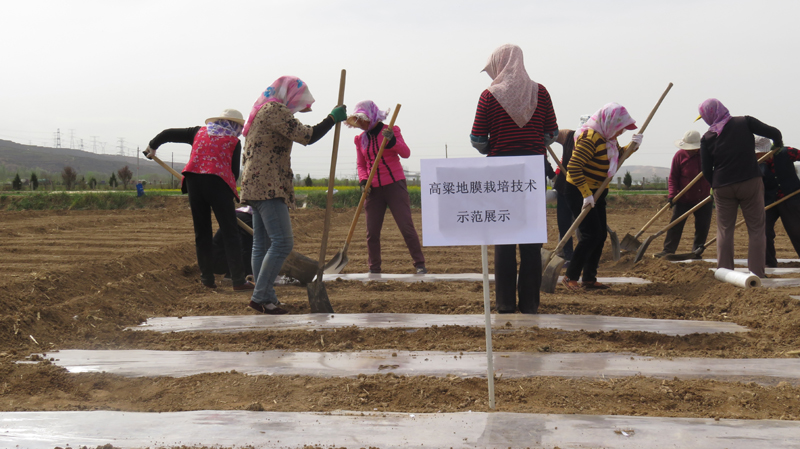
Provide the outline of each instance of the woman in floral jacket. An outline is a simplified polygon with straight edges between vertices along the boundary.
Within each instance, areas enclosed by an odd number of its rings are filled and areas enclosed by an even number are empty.
[[[314,100],[306,84],[295,76],[283,76],[278,79],[259,96],[251,111],[243,132],[246,137],[243,158],[243,169],[241,198],[253,207],[253,235],[252,267],[256,285],[249,306],[258,312],[275,315],[288,313],[285,309],[280,308],[273,284],[286,258],[293,248],[293,235],[288,209],[296,207],[293,185],[294,175],[291,168],[291,153],[293,141],[306,146],[318,141],[337,123],[346,119],[345,105],[336,106],[327,117],[314,127],[305,125],[294,117],[294,113],[310,111]]]

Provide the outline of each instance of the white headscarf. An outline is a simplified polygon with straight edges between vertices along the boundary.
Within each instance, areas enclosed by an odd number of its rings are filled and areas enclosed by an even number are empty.
[[[530,79],[525,69],[522,50],[518,46],[511,44],[505,44],[494,51],[490,57],[484,70],[493,80],[488,90],[495,98],[516,124],[521,128],[527,124],[537,109],[539,84]]]

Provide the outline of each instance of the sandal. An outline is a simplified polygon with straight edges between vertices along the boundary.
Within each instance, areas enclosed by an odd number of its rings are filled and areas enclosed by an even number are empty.
[[[595,281],[593,282],[584,282],[582,283],[582,287],[586,289],[603,290],[611,288],[609,287],[611,286]]]
[[[567,290],[574,291],[579,291],[580,289],[580,285],[579,287],[578,281],[568,279],[567,276],[564,276],[561,282],[563,286],[567,288]]]

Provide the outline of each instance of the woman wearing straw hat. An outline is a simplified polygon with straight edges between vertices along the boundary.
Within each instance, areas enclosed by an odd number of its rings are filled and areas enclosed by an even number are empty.
[[[522,50],[517,45],[506,44],[496,49],[492,54],[484,70],[492,79],[491,85],[481,93],[470,137],[473,148],[490,157],[545,155],[547,146],[553,142],[558,132],[558,127],[550,95],[544,86],[530,79],[524,65]],[[517,308],[517,294],[519,298],[518,307],[521,313],[536,314],[540,303],[540,289],[542,277],[541,256],[542,244],[496,245],[494,261],[496,292],[496,309],[498,313],[514,313]],[[520,253],[519,275],[517,275],[517,245]]]
[[[192,144],[189,161],[182,171],[183,177],[181,187],[182,193],[188,193],[194,228],[197,259],[201,274],[201,281],[206,287],[216,288],[213,259],[213,239],[211,217],[213,211],[223,235],[226,248],[231,249],[226,252],[234,290],[252,290],[255,286],[246,280],[241,258],[241,246],[235,212],[234,199],[239,200],[235,182],[239,175],[241,144],[239,139],[244,123],[243,115],[235,109],[225,109],[219,116],[208,118],[205,126],[179,129],[166,129],[151,140],[146,152],[148,158],[154,157],[158,148],[167,142]]]
[[[790,147],[784,147],[771,158],[760,164],[764,188],[765,207],[770,205],[795,192],[800,189],[800,178],[796,172],[794,163],[800,161],[800,150]],[[800,256],[800,196],[796,195],[783,201],[766,212],[766,267],[778,267],[775,245],[775,225],[779,217],[782,222],[784,229],[796,253]],[[769,151],[771,144],[769,139],[757,135],[755,139],[755,151],[760,156]]]
[[[252,268],[256,285],[249,306],[260,313],[275,315],[288,313],[279,304],[273,285],[285,260],[293,248],[293,233],[288,209],[296,207],[293,184],[294,175],[291,168],[291,154],[293,142],[308,145],[318,141],[337,123],[346,119],[346,109],[344,105],[336,106],[329,115],[314,127],[305,125],[293,116],[298,112],[308,112],[315,101],[306,84],[296,76],[284,76],[279,78],[260,95],[253,107],[243,131],[246,140],[243,157],[242,198],[253,207],[253,237]]]
[[[673,200],[685,187],[693,181],[702,170],[699,152],[701,137],[699,131],[691,130],[685,133],[682,139],[675,141],[675,146],[679,149],[673,157],[668,182],[668,197],[673,211],[671,221],[675,220],[703,200],[709,196],[711,187],[707,180],[702,178],[691,187],[676,201]],[[710,227],[713,209],[711,201],[694,212],[695,230],[692,251],[704,246]],[[675,253],[679,245],[684,227],[686,221],[682,221],[667,231],[662,251],[653,255],[658,258]]]

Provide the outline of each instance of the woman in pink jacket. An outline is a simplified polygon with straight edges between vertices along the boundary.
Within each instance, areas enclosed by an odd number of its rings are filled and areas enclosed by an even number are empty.
[[[368,261],[370,273],[381,273],[381,258],[380,235],[387,207],[390,209],[412,257],[417,274],[423,274],[427,272],[419,238],[411,216],[410,201],[403,169],[400,163],[400,158],[409,158],[410,150],[402,138],[399,127],[395,126],[391,129],[382,122],[387,116],[388,111],[381,111],[370,99],[358,103],[353,114],[349,116],[346,123],[352,127],[362,129],[364,132],[355,137],[358,174],[362,188],[367,189],[368,195],[365,202],[365,210],[367,229]],[[366,185],[371,169],[376,162],[378,167],[370,187]],[[376,157],[384,139],[388,139],[384,152],[380,160],[376,161]]]

